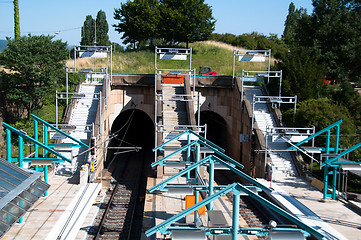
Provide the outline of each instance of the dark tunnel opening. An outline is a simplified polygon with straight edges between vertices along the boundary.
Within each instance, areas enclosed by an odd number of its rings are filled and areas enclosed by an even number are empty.
[[[153,161],[154,157],[152,150],[154,146],[154,137],[155,131],[152,119],[144,112],[140,110],[132,109],[120,113],[113,123],[111,130],[111,139],[108,145],[106,162],[105,166],[119,185],[121,190],[120,196],[125,196],[129,194],[129,203],[127,203],[127,208],[125,218],[123,224],[123,228],[119,234],[119,239],[141,239],[141,232],[147,182],[148,177],[152,175],[152,170],[150,165]]]
[[[133,152],[137,153],[141,153],[146,159],[147,163],[151,163],[153,159],[152,149],[154,146],[154,133],[155,135],[154,125],[152,119],[144,112],[140,110],[135,109],[131,109],[120,113],[113,123],[111,130],[111,139],[108,145],[107,154],[107,158],[105,162],[105,168],[114,173],[113,170],[119,162],[128,157],[127,154]]]
[[[216,113],[212,111],[201,111],[200,120],[200,124],[202,125],[207,124],[207,139],[211,141],[220,147],[224,149],[226,148],[227,144],[227,126],[225,121],[223,117]]]

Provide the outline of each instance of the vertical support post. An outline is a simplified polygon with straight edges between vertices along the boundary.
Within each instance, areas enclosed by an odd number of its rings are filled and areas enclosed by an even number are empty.
[[[198,142],[196,145],[196,162],[197,164],[200,160],[200,145]],[[198,184],[199,180],[198,182],[198,176],[200,176],[199,171],[199,166],[196,167],[195,178],[195,184]],[[199,201],[199,191],[195,190],[195,203],[196,205]],[[196,223],[198,213],[196,210],[194,213],[194,220]]]
[[[244,69],[242,69],[242,73],[241,84],[241,109],[243,109],[243,105],[244,91]]]
[[[39,138],[38,133],[38,122],[35,118],[34,121],[34,138],[37,142]],[[39,157],[39,148],[37,144],[35,144],[35,158]],[[35,171],[38,171],[39,169],[38,165],[35,165]]]
[[[58,92],[56,89],[56,96],[55,101],[56,99],[56,105],[55,103],[56,107],[55,105],[56,110],[55,108],[56,114],[56,124],[55,125],[57,129],[58,127]]]
[[[212,159],[210,160],[209,177],[209,195],[207,196],[211,196],[214,192],[214,160]],[[209,206],[209,210],[213,210],[213,201],[210,201]]]
[[[233,52],[233,72],[232,77],[234,80],[235,74],[235,61],[236,49],[234,49]]]
[[[314,159],[313,161],[314,154],[312,152],[311,157],[312,155],[311,161],[311,165],[310,170],[312,174],[313,171],[313,163]],[[315,143],[315,138],[312,138],[312,147],[314,147]],[[315,133],[315,126],[313,126],[313,134],[312,135],[316,134]],[[297,97],[297,96],[298,95],[294,96]],[[321,161],[320,164],[321,166]]]
[[[196,162],[197,164],[200,160],[200,145],[198,142],[196,145]],[[197,177],[199,174],[199,166],[197,166],[196,169],[196,184],[198,183],[197,178]]]
[[[336,131],[335,146],[335,154],[338,154],[339,148],[339,141],[340,129],[340,125],[336,125]]]
[[[74,64],[75,72],[77,72],[77,70],[76,67],[77,69],[76,64],[76,57],[77,47],[75,44],[74,51]]]
[[[43,126],[43,139],[44,145],[48,146],[48,125],[47,127],[44,123]],[[43,166],[44,172],[44,182],[48,183],[48,166],[46,165]],[[44,151],[44,157],[46,157],[48,152],[45,148]],[[44,194],[44,196],[47,196],[47,190]]]
[[[18,155],[19,167],[22,168],[23,168],[23,136],[22,138],[19,134],[18,138],[19,140],[19,151]]]
[[[279,92],[279,97],[281,97],[281,93],[282,81],[282,70],[280,70],[280,79]]]
[[[157,134],[158,136],[158,127],[157,110],[157,55],[158,49],[156,45],[155,50],[155,69],[154,73],[155,79],[154,83],[155,89],[154,87],[155,101],[155,119],[154,117],[155,125],[155,142],[154,147],[157,147],[157,143],[158,139]],[[157,161],[157,154],[158,150],[154,152],[154,161]]]
[[[335,166],[333,169],[333,186],[332,199],[335,200],[336,200],[337,180],[337,169]]]
[[[197,120],[198,129],[200,132],[200,92],[198,92],[198,108],[197,106],[198,110],[197,108],[198,113]]]
[[[105,108],[107,108],[108,98],[107,99],[108,95],[108,69],[109,68],[105,67],[106,72],[105,83],[105,87],[106,85],[105,90]]]
[[[6,158],[8,162],[11,162],[11,132],[10,130],[6,128],[6,150],[7,148],[6,153]]]
[[[234,189],[233,192],[233,206],[232,227],[232,240],[238,240],[239,221],[239,215],[240,197],[240,193],[238,190]]]
[[[295,95],[295,99],[294,102],[295,100],[294,105],[294,109],[293,122],[295,122],[295,118],[297,106],[297,95]]]
[[[268,53],[269,51],[268,60],[268,75],[267,73],[268,80],[268,84],[270,79],[270,78],[269,74],[270,76],[270,72],[271,58],[271,49],[269,49]]]
[[[323,195],[323,199],[326,200],[327,198],[327,192],[328,180],[328,176],[329,172],[328,167],[326,164],[324,167],[324,182]],[[326,154],[329,154],[330,138],[330,130],[327,130],[326,147]],[[330,157],[326,157],[325,161],[327,161],[329,158]]]
[[[102,112],[102,93],[100,90],[99,97],[99,131],[98,135],[101,139],[102,123],[102,116],[101,118]]]
[[[193,98],[195,95],[195,89],[196,81],[195,83],[196,75],[196,69],[193,69]]]
[[[264,169],[264,173],[266,173],[267,160],[268,148],[268,127],[267,125],[265,136],[265,162]],[[266,178],[266,174],[265,175],[265,180]]]
[[[66,71],[66,105],[68,105],[68,98],[69,92],[68,94],[69,89],[68,84],[68,71]],[[75,61],[76,63],[76,60]],[[75,70],[76,72],[76,69]]]
[[[252,103],[252,116],[251,129],[251,133],[252,133],[254,126],[254,117],[255,113],[254,115],[255,103],[255,99],[256,95],[254,93]]]
[[[187,150],[187,162],[190,163],[191,149],[191,147],[188,147]],[[191,140],[190,137],[190,133],[187,133],[187,144],[190,144]],[[188,171],[187,174],[187,180],[191,179],[190,178],[190,171]]]
[[[113,64],[112,60],[112,56],[113,48],[111,44],[110,48],[111,46],[110,55],[111,55],[110,58],[110,84],[112,84],[112,64]]]

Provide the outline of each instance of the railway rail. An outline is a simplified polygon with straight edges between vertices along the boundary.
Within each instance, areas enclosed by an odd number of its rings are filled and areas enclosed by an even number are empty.
[[[95,221],[93,229],[89,233],[89,239],[140,239],[140,231],[142,220],[141,221],[144,203],[142,195],[145,190],[143,184],[145,181],[144,177],[146,177],[144,164],[145,160],[144,153],[139,152],[137,153],[130,153],[120,154],[117,156],[118,167],[117,165],[114,172],[117,176],[114,178],[118,181],[113,186],[115,187],[108,193]]]

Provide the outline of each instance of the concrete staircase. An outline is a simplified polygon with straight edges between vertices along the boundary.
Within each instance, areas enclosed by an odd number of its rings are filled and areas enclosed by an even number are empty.
[[[164,97],[163,106],[163,122],[165,133],[168,137],[162,142],[164,142],[177,135],[181,133],[180,131],[176,131],[177,126],[188,125],[186,103],[183,96],[184,94],[184,86],[166,84],[162,84],[162,93]],[[167,146],[172,148],[166,149],[164,153],[166,157],[176,149],[184,146],[188,142],[180,140],[181,141],[174,141]],[[176,163],[180,161],[186,160],[186,153],[184,152],[173,156],[168,160]],[[180,170],[178,167],[165,167],[163,172],[167,175],[173,175]]]
[[[81,83],[78,94],[85,94],[85,97],[78,99],[74,100],[75,105],[72,111],[70,119],[68,124],[76,127],[73,131],[69,132],[70,135],[86,144],[89,144],[91,133],[91,124],[95,122],[96,114],[98,106],[99,101],[95,94],[99,94],[102,88],[102,83]],[[72,163],[64,162],[65,163],[60,163],[56,166],[55,173],[60,174],[72,175],[77,169],[87,162],[88,153],[83,154],[78,156],[76,155],[88,149],[84,147],[77,148],[73,147],[72,149],[64,145],[63,149],[59,148],[57,150],[67,157],[72,159]],[[73,143],[72,139],[64,139],[62,143]],[[74,156],[76,156],[73,160]]]
[[[285,151],[276,151],[268,153],[272,162],[273,168],[273,172],[277,175],[281,174],[287,176],[297,176],[298,174],[290,153]],[[255,103],[255,110],[254,114],[255,118],[255,121],[265,137],[267,128],[278,127],[275,119],[271,112],[270,112],[266,103]],[[267,146],[269,151],[276,150],[284,150],[288,148],[288,144],[285,142],[272,142],[272,136],[267,136]],[[260,89],[246,88],[245,92],[248,100],[252,103],[253,95],[259,96],[264,95]]]

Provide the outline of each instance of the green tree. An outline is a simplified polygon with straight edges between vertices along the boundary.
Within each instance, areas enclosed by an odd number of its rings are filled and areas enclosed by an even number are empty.
[[[34,36],[28,35],[15,40],[8,39],[8,48],[1,54],[0,63],[5,69],[0,72],[0,85],[1,105],[7,112],[6,117],[10,112],[17,117],[22,117],[25,112],[29,116],[33,110],[41,108],[43,103],[48,97],[53,95],[57,86],[60,82],[61,76],[63,76],[65,66],[64,61],[67,57],[68,51],[66,47],[67,43],[62,42],[59,40],[53,41],[53,36]]]
[[[215,28],[215,20],[212,15],[212,7],[204,3],[204,0],[162,0],[160,3],[161,21],[160,26],[162,38],[172,43],[185,42],[188,48],[189,43],[202,40],[207,40],[211,35]]]
[[[108,23],[106,19],[106,15],[104,11],[100,10],[101,11],[98,11],[96,19],[96,44],[99,46],[108,46],[112,43],[110,43],[108,34],[109,28]]]
[[[286,44],[291,45],[295,45],[295,40],[297,32],[299,27],[299,23],[300,23],[302,18],[308,18],[307,11],[305,8],[296,9],[294,4],[292,1],[289,6],[288,14],[285,23],[285,28],[282,36]]]
[[[318,60],[315,56],[314,52],[310,49],[303,47],[297,48],[292,48],[285,57],[281,61],[277,63],[277,69],[283,71],[282,95],[291,96],[297,95],[299,101],[315,98],[322,97],[324,88],[320,79],[324,76],[325,72],[323,66],[318,63]],[[278,85],[270,87],[271,90],[272,88],[275,95],[278,90]]]
[[[18,0],[14,0],[13,2],[14,6],[14,31],[15,39],[19,39],[20,37],[20,32],[19,15],[19,7]]]
[[[94,45],[95,35],[95,21],[91,15],[87,15],[89,16],[86,16],[86,21],[85,19],[84,24],[81,30],[81,40],[80,44],[83,45]]]
[[[126,3],[122,3],[120,9],[115,9],[114,19],[119,21],[119,23],[113,25],[116,31],[123,34],[122,38],[124,44],[132,43],[135,49],[137,42],[139,47],[145,42],[158,36],[157,30],[159,17],[159,4],[158,0],[136,0],[132,1],[128,0]]]
[[[341,125],[340,133],[342,136],[340,139],[341,146],[345,147],[349,147],[359,142],[359,137],[356,137],[355,131],[356,127],[353,122],[351,115],[347,108],[339,104],[333,102],[327,98],[321,98],[317,99],[310,99],[302,102],[298,104],[295,120],[294,124],[292,120],[293,118],[293,109],[286,111],[283,115],[286,122],[287,126],[300,126],[309,127],[316,126],[316,132],[342,119],[344,121]],[[325,146],[325,137],[320,138],[316,138],[319,140],[316,143],[317,146]]]

